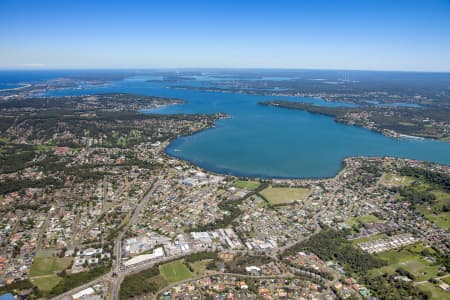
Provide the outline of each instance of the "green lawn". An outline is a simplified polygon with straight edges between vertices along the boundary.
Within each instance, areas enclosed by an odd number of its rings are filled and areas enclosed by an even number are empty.
[[[422,255],[421,252],[424,248],[423,244],[419,243],[408,246],[398,249],[394,249],[377,254],[378,257],[387,261],[388,265],[384,267],[370,271],[373,274],[380,275],[384,273],[392,274],[399,268],[403,268],[415,276],[415,281],[424,281],[437,276],[439,265],[433,265],[426,261]],[[430,248],[427,249],[432,253],[435,251]]]
[[[373,215],[362,215],[364,216],[360,216],[348,219],[346,222],[349,226],[352,226],[361,224],[361,225],[378,221],[380,219]]]
[[[310,194],[310,189],[306,188],[298,188],[276,187],[269,187],[260,192],[260,193],[270,204],[275,205],[289,204],[298,201],[302,201]]]
[[[33,284],[37,286],[40,291],[44,292],[48,292],[62,280],[62,278],[57,276],[58,275],[43,275],[45,276],[33,277],[30,280]]]
[[[439,227],[447,230],[450,231],[450,212],[441,212],[443,213],[433,214],[425,214],[425,218],[437,225]]]
[[[183,262],[183,260],[178,260],[173,262],[172,262],[161,265],[160,268],[161,275],[170,283],[172,283],[180,281],[191,278],[194,274],[189,270]]]
[[[56,272],[61,271],[69,266],[72,260],[72,257],[59,258],[59,257],[45,257],[36,257],[35,258],[31,267],[30,273],[30,277],[40,276],[47,275],[54,275]]]
[[[364,216],[360,216],[356,217],[356,219],[359,223],[364,224],[366,224],[374,222],[379,221],[379,218],[373,215],[362,215]]]
[[[435,190],[431,192],[436,196],[436,200],[434,202],[431,206],[427,205],[419,205],[415,208],[421,213],[424,214],[425,218],[434,223],[438,226],[444,229],[450,230],[450,212],[442,212],[442,206],[450,204],[450,194],[442,191]]]
[[[433,284],[434,283],[427,282],[422,284],[417,285],[418,288],[424,291],[427,291],[431,293],[431,299],[440,300],[442,300],[449,299],[450,295],[450,292],[443,291],[440,287]]]
[[[396,263],[403,262],[421,255],[421,252],[425,249],[424,245],[420,242],[415,244],[404,247],[398,249],[394,249],[376,254],[381,258],[387,260],[387,262],[391,264]],[[428,247],[428,251],[432,254],[436,253],[435,252],[432,248]]]
[[[260,185],[260,183],[256,181],[237,180],[236,180],[234,183],[234,186],[238,188],[250,190],[256,190]]]
[[[194,273],[197,274],[203,274],[207,271],[206,266],[214,260],[212,259],[204,259],[206,260],[202,260],[191,263],[192,268],[194,269]]]

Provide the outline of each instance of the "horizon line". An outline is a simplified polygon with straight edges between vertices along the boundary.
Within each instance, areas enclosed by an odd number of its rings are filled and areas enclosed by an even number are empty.
[[[128,71],[173,70],[289,70],[293,71],[297,70],[324,71],[342,71],[377,72],[388,72],[421,73],[450,73],[450,70],[416,70],[386,69],[368,69],[360,68],[362,69],[354,68],[322,68],[276,67],[141,67],[143,68],[135,67],[100,67],[96,68],[86,67],[72,67],[74,68],[58,67],[51,68],[39,67],[35,68],[29,67],[24,67],[4,68],[0,67],[0,71],[69,71],[76,70],[83,71],[81,70],[92,71]]]

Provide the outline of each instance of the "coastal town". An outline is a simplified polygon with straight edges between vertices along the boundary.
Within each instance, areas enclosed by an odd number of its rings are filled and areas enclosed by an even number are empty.
[[[449,186],[450,170],[448,166],[407,159],[384,157],[351,157],[345,159],[342,170],[333,178],[315,179],[288,179],[246,178],[211,173],[192,164],[169,156],[163,150],[177,136],[192,134],[215,125],[225,114],[203,115],[145,115],[134,112],[140,109],[180,104],[181,100],[121,94],[105,94],[51,99],[38,98],[22,102],[10,99],[0,103],[3,126],[1,140],[0,209],[0,290],[27,299],[245,299],[368,299],[387,292],[427,299],[449,295]],[[335,241],[335,245],[323,247],[324,240]],[[52,111],[61,112],[57,117],[47,115]]]
[[[340,0],[298,1],[223,0],[211,1],[81,0],[0,0],[0,300],[450,300],[450,0]]]
[[[401,106],[394,107],[379,105],[363,105],[356,107],[322,107],[305,103],[293,102],[277,100],[273,100],[259,103],[262,105],[290,109],[302,110],[313,113],[333,117],[336,122],[348,125],[364,127],[372,131],[380,133],[389,137],[410,140],[423,140],[426,138],[436,139],[444,141],[448,141],[450,137],[450,124],[448,120],[447,113],[448,108],[444,107],[435,107],[431,106],[425,107],[415,104],[410,104],[405,107]]]
[[[167,156],[163,150],[171,138],[213,126],[214,120],[223,116],[171,118],[148,117],[123,131],[119,122],[106,120],[96,126],[115,129],[94,134],[92,130],[65,127],[63,119],[55,132],[48,133],[29,119],[13,123],[5,132],[9,136],[1,138],[5,153],[16,160],[15,165],[2,165],[1,223],[0,288],[31,298],[74,299],[124,299],[148,295],[163,299],[177,299],[185,297],[211,297],[279,299],[293,298],[328,299],[367,298],[378,290],[372,281],[382,269],[394,281],[402,281],[410,293],[448,293],[448,258],[449,252],[448,213],[442,205],[448,207],[449,194],[447,185],[450,169],[446,166],[405,159],[356,157],[346,159],[342,170],[334,178],[306,180],[268,179],[249,179],[210,173],[186,162]],[[330,230],[343,234],[342,243],[361,256],[382,261],[383,255],[395,256],[398,251],[413,251],[417,257],[410,258],[429,271],[424,275],[413,269],[395,267],[396,258],[370,270],[372,277],[363,276],[345,258],[330,259],[301,244],[324,234],[329,234]],[[101,105],[103,111],[122,111],[115,100],[122,95],[88,96],[78,100],[86,105],[76,104],[75,115],[98,114],[96,106]],[[14,141],[31,139],[48,146],[28,146],[8,153],[7,148],[18,147]],[[408,187],[424,190],[419,204],[404,196]],[[4,115],[30,112],[10,104],[1,109]],[[155,100],[136,97],[135,109],[146,101],[156,105],[163,105],[164,99]],[[46,110],[37,101],[29,108],[40,115]],[[62,107],[67,108],[75,99],[71,96]],[[438,174],[439,182],[427,174]],[[139,123],[144,121],[148,134]],[[29,185],[18,185],[18,180]],[[16,156],[25,151],[24,157]]]

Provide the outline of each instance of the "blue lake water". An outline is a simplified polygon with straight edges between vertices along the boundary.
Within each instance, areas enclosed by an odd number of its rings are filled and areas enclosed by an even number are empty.
[[[334,175],[341,169],[343,158],[351,156],[390,156],[419,159],[450,165],[450,143],[430,140],[417,141],[392,139],[365,129],[336,123],[331,118],[300,111],[261,106],[257,102],[276,98],[271,96],[264,96],[206,92],[177,89],[170,88],[166,83],[144,82],[150,77],[134,77],[102,86],[89,86],[82,89],[70,89],[50,92],[46,95],[75,95],[114,92],[132,93],[179,98],[187,101],[186,104],[169,106],[145,112],[166,114],[179,113],[208,113],[223,112],[229,114],[231,118],[218,121],[217,126],[188,137],[180,137],[170,144],[166,151],[170,155],[190,161],[211,171],[235,175],[264,177],[295,178],[329,177]],[[293,101],[301,101],[321,105],[335,106],[351,104],[330,103],[319,99],[294,97],[275,97],[279,99],[284,98]],[[194,82],[183,82],[183,85],[198,84]]]
[[[12,89],[17,88],[23,86],[22,84],[8,83],[1,83],[0,81],[0,91],[3,90]]]

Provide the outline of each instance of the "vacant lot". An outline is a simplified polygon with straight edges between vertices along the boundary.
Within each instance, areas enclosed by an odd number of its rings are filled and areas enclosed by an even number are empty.
[[[443,291],[441,288],[434,284],[429,282],[424,282],[426,283],[419,284],[416,286],[420,289],[424,291],[427,291],[431,293],[431,299],[441,300],[444,299],[448,299],[449,295],[449,292]]]
[[[397,174],[391,173],[384,173],[382,177],[380,178],[379,183],[386,186],[405,186],[410,184],[413,180],[412,178],[405,176],[401,176]]]
[[[62,278],[56,275],[45,275],[43,276],[33,277],[29,280],[38,287],[40,291],[44,292],[48,292],[59,283],[62,279]]]
[[[214,261],[213,259],[204,259],[206,260],[202,260],[191,263],[191,265],[196,275],[197,274],[202,274],[206,273],[207,269],[206,268],[210,263]]]
[[[176,261],[161,265],[160,268],[161,275],[170,283],[176,282],[191,278],[193,275],[183,262],[183,260],[178,260]]]
[[[53,257],[35,257],[35,258],[31,267],[30,273],[30,277],[48,275],[53,275],[57,272],[61,271],[69,266],[72,260],[71,256],[62,258],[51,256]]]
[[[392,274],[399,268],[403,268],[415,276],[415,281],[425,281],[433,277],[436,277],[440,266],[439,264],[432,264],[425,260],[425,259],[421,253],[424,248],[424,246],[420,243],[419,243],[398,249],[389,250],[378,254],[378,257],[387,261],[389,265],[373,271],[372,273],[379,274],[385,273]],[[429,253],[434,253],[434,249],[428,248]]]
[[[364,216],[360,216],[348,219],[346,222],[349,226],[360,225],[362,225],[378,221],[380,219],[373,215],[362,215]]]
[[[306,199],[310,192],[310,189],[306,188],[298,188],[276,187],[269,187],[260,192],[260,193],[270,204],[275,205],[289,204],[298,201],[302,201]]]
[[[71,264],[72,258],[70,257],[66,257],[62,258],[51,256],[51,252],[38,252],[35,258],[31,267],[30,274],[30,278],[31,282],[37,286],[40,290],[44,292],[48,292],[63,279],[55,274],[67,268]]]
[[[241,180],[237,180],[234,182],[234,186],[238,188],[250,190],[254,190],[258,188],[260,185],[260,183],[256,181],[249,181]]]
[[[432,193],[436,196],[436,200],[430,205],[426,204],[417,205],[416,209],[426,217],[427,219],[443,229],[450,230],[450,212],[442,210],[444,206],[450,206],[450,194],[443,191],[433,190]]]

